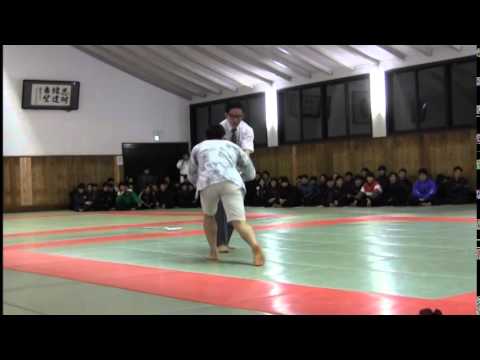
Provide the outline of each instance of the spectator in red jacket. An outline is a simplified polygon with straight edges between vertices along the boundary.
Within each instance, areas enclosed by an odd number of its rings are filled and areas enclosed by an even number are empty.
[[[359,206],[364,206],[368,207],[377,206],[383,206],[383,191],[381,185],[376,181],[373,173],[369,172],[366,177],[366,181],[363,185],[361,189],[360,196],[359,195],[360,201],[356,200]]]

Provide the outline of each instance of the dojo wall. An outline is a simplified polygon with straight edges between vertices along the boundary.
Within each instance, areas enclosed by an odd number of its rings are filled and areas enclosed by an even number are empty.
[[[68,192],[80,182],[96,182],[100,184],[109,177],[114,177],[118,182],[122,177],[123,168],[116,163],[116,155],[121,155],[121,142],[153,142],[154,131],[160,131],[160,141],[189,141],[189,104],[186,100],[137,79],[93,58],[70,46],[56,45],[6,45],[3,51],[3,156],[4,211],[65,208],[68,204]],[[21,99],[22,83],[23,79],[75,80],[80,82],[80,103],[78,111],[26,110],[21,109]]]
[[[404,166],[409,171],[409,175],[414,177],[420,167],[425,167],[435,175],[440,173],[451,174],[453,166],[459,165],[463,167],[465,175],[474,189],[476,182],[475,155],[475,129],[460,129],[404,134],[394,134],[384,138],[373,139],[369,137],[328,140],[319,143],[279,146],[281,147],[257,149],[253,156],[257,171],[268,170],[272,176],[288,176],[291,180],[304,173],[318,176],[325,173],[330,175],[337,172],[343,175],[347,170],[357,174],[363,166],[372,170],[376,170],[379,165],[387,166],[388,171],[393,170],[397,171]]]

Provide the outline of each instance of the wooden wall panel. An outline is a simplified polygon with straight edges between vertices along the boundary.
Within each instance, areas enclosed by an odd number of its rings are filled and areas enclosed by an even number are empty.
[[[320,143],[302,144],[262,149],[255,152],[255,162],[257,171],[269,170],[273,176],[287,175],[294,181],[296,176],[304,173],[318,176],[324,173],[331,175],[335,172],[343,174],[347,171],[358,173],[363,166],[375,171],[379,165],[385,165],[389,171],[393,170],[397,171],[403,167],[409,170],[409,177],[415,177],[419,167],[425,167],[435,175],[439,173],[450,174],[454,166],[458,165],[464,167],[464,174],[472,185],[476,183],[475,160],[475,129],[460,129],[445,131],[399,134],[377,139],[367,138],[331,139]],[[289,156],[294,156],[297,161],[288,161]]]
[[[333,139],[318,143],[257,149],[252,155],[257,171],[268,170],[274,177],[287,176],[294,182],[295,177],[304,173],[310,175],[331,174],[335,172],[343,174],[347,171],[358,172],[362,167],[366,166],[375,171],[379,165],[384,164],[390,170],[404,167],[408,169],[411,177],[415,177],[419,167],[427,167],[435,176],[439,173],[450,174],[455,165],[463,166],[465,175],[471,184],[476,184],[475,157],[475,128],[444,131],[393,135],[386,138],[375,139],[367,138]],[[51,208],[66,208],[68,204],[68,193],[81,182],[87,183],[94,182],[100,185],[108,178],[123,179],[123,166],[116,165],[115,156],[43,156],[39,157],[3,157],[4,205],[5,211],[29,210]],[[31,202],[27,197],[30,187],[32,192]]]
[[[3,157],[3,203],[4,209],[19,207],[20,205],[20,186],[17,185],[20,183],[20,158],[9,158]]]
[[[67,208],[69,201],[69,192],[80,183],[96,183],[100,186],[107,178],[114,177],[114,169],[112,165],[112,156],[41,156],[37,157],[18,157],[4,158],[4,211],[10,211],[63,208]],[[25,196],[30,185],[32,192],[32,197],[30,203]],[[20,176],[21,164],[22,162],[22,176]],[[29,164],[31,164],[31,171],[29,176]],[[21,196],[22,190],[25,194]]]
[[[23,157],[19,159],[20,164],[20,204],[23,206],[33,206],[33,195],[32,178],[32,174],[31,157]]]

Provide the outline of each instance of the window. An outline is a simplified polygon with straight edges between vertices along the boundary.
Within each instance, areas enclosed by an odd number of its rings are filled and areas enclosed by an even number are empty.
[[[195,131],[197,142],[201,142],[201,141],[205,140],[206,134],[206,130],[208,129],[209,125],[209,108],[210,107],[206,106],[195,107],[195,118],[196,122]]]
[[[371,134],[370,86],[368,74],[360,76],[303,86],[295,88],[278,91],[279,111],[279,127],[280,143],[298,143],[316,141],[326,138]]]
[[[345,84],[341,83],[337,84],[327,85],[326,94],[327,98],[326,99],[327,125],[328,123],[328,136],[331,137],[343,136],[347,135],[346,120],[345,93]]]
[[[370,94],[370,89],[369,78],[365,79],[357,80],[348,83],[348,103],[349,133],[352,135],[367,135],[371,133],[371,117]]]
[[[447,97],[445,75],[445,66],[439,66],[418,71],[418,86],[419,90],[418,97],[419,101],[418,105],[419,117],[419,124],[421,129],[428,129],[441,128],[447,126]]]
[[[220,103],[212,104],[210,108],[211,109],[210,122],[211,125],[216,124],[218,124],[224,120],[225,118],[226,103],[224,102]]]
[[[302,90],[302,120],[303,140],[312,140],[321,139],[323,136],[323,127],[322,104],[322,87],[315,87]]]
[[[191,141],[193,146],[205,139],[205,133],[209,125],[218,124],[225,119],[225,113],[227,102],[233,101],[241,103],[244,108],[244,120],[253,128],[255,137],[255,146],[263,147],[267,145],[266,117],[265,112],[265,95],[261,93],[236,98],[232,98],[214,102],[191,105]]]
[[[451,61],[424,65],[413,68],[396,70],[387,73],[388,87],[387,115],[389,131],[394,132],[414,131],[465,126],[475,126],[475,115],[476,91],[475,82],[476,66],[475,58],[470,57]]]
[[[475,126],[476,98],[476,87],[475,83],[476,71],[476,65],[475,61],[467,61],[469,62],[454,63],[451,67],[451,81],[452,103],[452,109],[453,125]]]
[[[256,96],[248,99],[248,104],[245,109],[248,109],[248,116],[245,116],[245,121],[253,128],[255,136],[255,145],[262,146],[267,146],[267,136],[265,108],[265,100],[264,96]]]
[[[416,101],[416,86],[415,73],[412,71],[406,72],[396,73],[392,75],[392,88],[391,93],[394,129],[400,131],[413,130],[417,128]]]
[[[282,97],[280,101],[281,105],[281,113],[282,133],[282,137],[285,142],[295,142],[300,141],[301,136],[300,119],[300,94],[299,90],[288,90],[282,93]]]

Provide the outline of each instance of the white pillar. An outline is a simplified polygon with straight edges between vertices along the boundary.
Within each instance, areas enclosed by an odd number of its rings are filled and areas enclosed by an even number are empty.
[[[386,137],[387,133],[386,114],[386,95],[385,72],[381,67],[374,67],[370,72],[370,100],[371,104],[372,126],[372,137]]]
[[[270,86],[265,86],[265,103],[266,119],[267,135],[267,139],[268,147],[273,147],[278,146],[278,121],[277,94],[277,90],[274,85]]]

